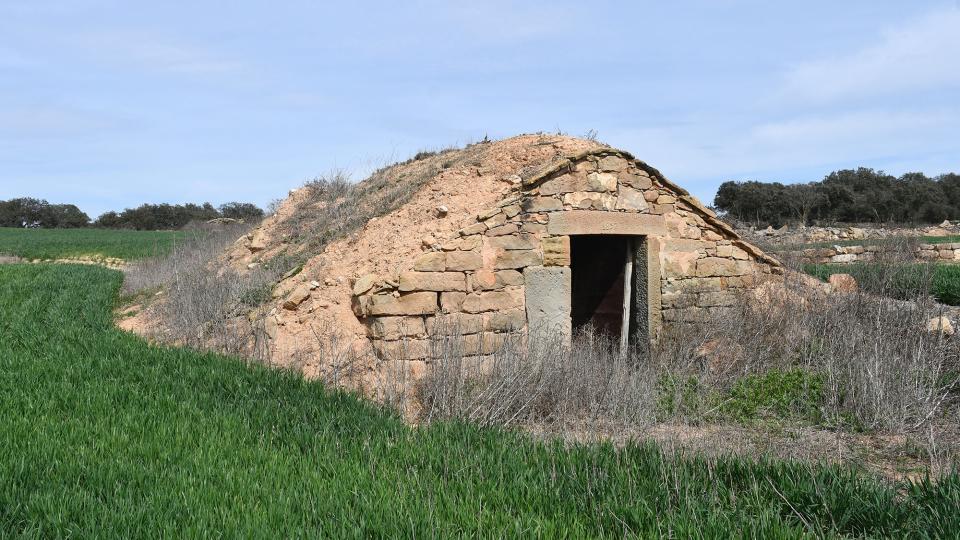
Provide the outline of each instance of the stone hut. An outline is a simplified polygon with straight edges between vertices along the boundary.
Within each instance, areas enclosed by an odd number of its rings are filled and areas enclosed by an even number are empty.
[[[567,340],[574,329],[587,324],[616,336],[624,345],[641,346],[656,338],[663,325],[702,319],[735,307],[741,293],[783,270],[778,262],[744,240],[699,201],[651,167],[623,151],[604,147],[588,149],[511,177],[513,186],[501,200],[478,213],[466,226],[414,257],[406,269],[387,279],[365,274],[352,282],[352,309],[381,359],[427,359],[431,356],[430,334],[452,328],[462,335],[465,355],[493,354],[507,333],[545,329]]]

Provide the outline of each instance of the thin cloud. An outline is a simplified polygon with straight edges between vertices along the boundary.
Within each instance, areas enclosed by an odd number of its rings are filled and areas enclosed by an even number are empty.
[[[960,8],[948,8],[935,11],[885,31],[878,43],[846,55],[802,63],[796,66],[786,74],[781,97],[822,102],[839,101],[847,98],[881,94],[893,94],[911,90],[923,90],[944,87],[960,86]]]

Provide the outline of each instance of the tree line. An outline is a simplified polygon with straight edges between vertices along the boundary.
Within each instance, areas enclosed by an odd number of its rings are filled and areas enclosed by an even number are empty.
[[[926,224],[939,223],[947,219],[960,219],[960,175],[949,173],[930,178],[922,173],[909,173],[896,177],[874,169],[861,167],[855,170],[849,169],[832,172],[821,181],[797,184],[768,183],[755,181],[725,181],[719,188],[714,203],[715,208],[736,220],[760,226],[771,225],[777,227],[790,223],[807,225],[818,223],[861,223]]]
[[[88,215],[72,204],[52,204],[45,200],[32,198],[17,198],[0,202],[0,227],[63,228],[74,228],[91,227],[148,230],[180,229],[192,222],[203,221],[219,218],[226,218],[248,220],[261,218],[264,214],[263,210],[251,203],[231,202],[215,207],[211,203],[174,205],[168,204],[147,204],[117,212],[112,211],[104,213],[95,220],[91,220]]]

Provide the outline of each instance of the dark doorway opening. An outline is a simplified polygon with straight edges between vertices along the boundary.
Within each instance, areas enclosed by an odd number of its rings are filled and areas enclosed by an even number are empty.
[[[620,342],[624,346],[631,346],[648,342],[647,313],[646,243],[644,237],[608,235],[571,235],[571,323],[574,331],[590,326],[597,331],[604,332]]]

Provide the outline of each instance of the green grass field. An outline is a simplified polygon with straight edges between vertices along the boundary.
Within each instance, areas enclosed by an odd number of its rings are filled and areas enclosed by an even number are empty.
[[[175,239],[182,238],[191,233],[178,231],[148,231],[93,229],[34,229],[0,228],[0,254],[13,255],[29,259],[52,259],[96,255],[131,260],[147,257],[168,252]]]
[[[927,291],[943,304],[952,305],[960,305],[960,266],[947,264],[931,265],[920,263],[903,266],[891,275],[889,269],[870,263],[853,263],[849,264],[824,264],[804,265],[803,271],[825,281],[833,274],[844,273],[851,274],[865,290],[902,299],[911,299]],[[882,282],[882,286],[877,284]]]
[[[236,359],[153,345],[113,328],[111,311],[121,280],[121,274],[101,268],[69,265],[0,265],[0,537],[103,537],[478,536],[546,536],[800,537],[805,535],[904,536],[950,536],[960,529],[960,476],[953,474],[936,483],[890,484],[850,469],[730,458],[715,460],[666,456],[651,446],[565,446],[539,443],[519,434],[444,422],[418,429],[406,426],[394,414],[286,372],[248,365]]]

